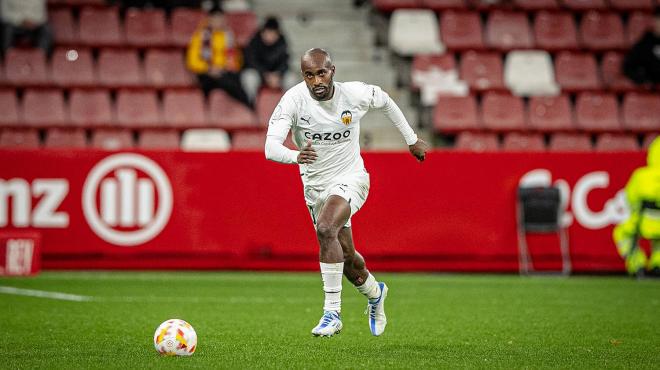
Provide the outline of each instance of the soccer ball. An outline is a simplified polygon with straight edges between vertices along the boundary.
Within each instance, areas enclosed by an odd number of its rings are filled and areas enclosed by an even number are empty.
[[[155,348],[161,355],[170,356],[191,356],[195,351],[197,344],[197,336],[193,327],[186,321],[179,319],[171,319],[162,323],[156,330],[154,334],[154,344]]]

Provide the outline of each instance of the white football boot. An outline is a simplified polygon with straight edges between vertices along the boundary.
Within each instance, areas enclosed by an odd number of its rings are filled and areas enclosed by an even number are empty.
[[[312,329],[311,333],[315,336],[330,337],[336,334],[339,334],[343,326],[340,316],[339,312],[335,311],[325,311],[317,326]]]
[[[381,291],[381,295],[376,299],[370,299],[365,313],[369,315],[369,325],[372,335],[377,336],[381,335],[384,331],[387,323],[384,307],[385,300],[388,292],[388,288],[386,284],[382,282],[378,282]]]

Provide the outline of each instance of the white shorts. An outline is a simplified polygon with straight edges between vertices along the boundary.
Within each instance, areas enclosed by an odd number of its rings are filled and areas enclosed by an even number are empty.
[[[370,185],[369,174],[365,172],[363,173],[355,174],[338,178],[326,187],[318,187],[304,186],[304,192],[305,200],[313,222],[316,227],[319,214],[328,198],[332,195],[336,195],[341,197],[348,201],[351,210],[351,214],[344,227],[351,227],[351,218],[364,204],[368,196]]]

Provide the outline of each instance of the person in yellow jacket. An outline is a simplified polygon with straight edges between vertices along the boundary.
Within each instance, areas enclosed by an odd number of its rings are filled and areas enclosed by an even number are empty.
[[[250,101],[241,84],[239,72],[241,68],[241,61],[240,52],[235,45],[233,34],[226,24],[223,9],[217,6],[210,10],[208,16],[200,22],[189,43],[186,54],[186,64],[188,69],[197,76],[198,81],[207,96],[212,89],[221,89],[226,91],[230,96],[251,108],[254,103]]]
[[[625,188],[626,197],[629,204],[631,213],[629,218],[614,228],[613,237],[619,253],[625,260],[628,273],[633,274],[646,271],[654,275],[660,274],[660,135],[651,143],[648,153],[647,166],[639,168],[634,171]],[[652,247],[652,252],[649,259],[643,250],[636,245],[639,238],[650,240]]]

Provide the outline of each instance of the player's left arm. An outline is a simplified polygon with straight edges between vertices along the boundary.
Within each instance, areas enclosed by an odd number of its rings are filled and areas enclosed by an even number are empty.
[[[411,154],[419,161],[424,161],[426,152],[429,150],[429,146],[425,141],[418,137],[406,119],[401,110],[391,97],[379,87],[374,85],[366,85],[369,87],[370,99],[370,108],[378,109],[382,111],[400,132],[404,138]]]

